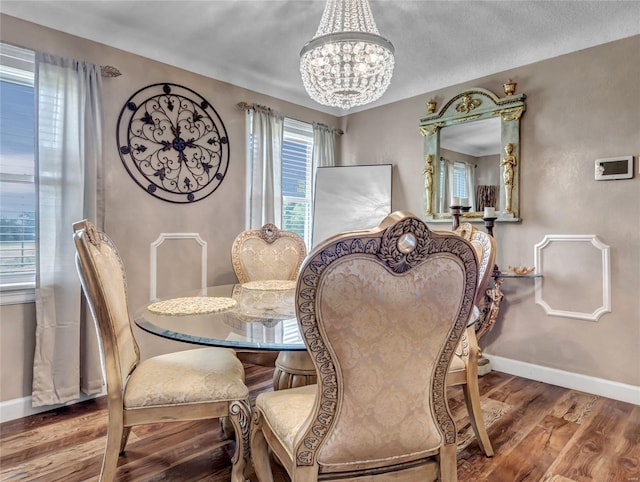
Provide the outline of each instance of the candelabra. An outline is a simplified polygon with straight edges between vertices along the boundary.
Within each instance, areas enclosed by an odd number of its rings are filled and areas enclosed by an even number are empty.
[[[485,228],[489,235],[493,236],[493,231],[495,222],[498,217],[492,216],[494,217],[486,216],[482,218],[484,222]],[[501,273],[498,264],[494,264],[493,273],[494,282],[498,282],[499,277]],[[499,287],[499,283],[497,286]]]
[[[457,204],[455,205],[450,206],[450,212],[452,216],[453,220],[452,230],[455,231],[459,226],[461,211],[461,206]]]
[[[494,216],[495,217],[484,217],[482,218],[484,222],[485,228],[488,234],[492,235],[493,237],[493,230],[495,222],[495,220],[498,218]]]

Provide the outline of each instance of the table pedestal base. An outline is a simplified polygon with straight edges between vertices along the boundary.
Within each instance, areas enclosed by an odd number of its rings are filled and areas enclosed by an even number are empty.
[[[236,350],[236,354],[239,360],[244,363],[247,363],[261,366],[270,367],[274,366],[277,357],[279,353],[276,351],[267,351],[245,350]]]
[[[317,383],[316,371],[309,355],[306,351],[288,351],[286,352],[280,352],[275,362],[275,368],[273,378],[273,386],[274,390],[286,389],[309,385]]]

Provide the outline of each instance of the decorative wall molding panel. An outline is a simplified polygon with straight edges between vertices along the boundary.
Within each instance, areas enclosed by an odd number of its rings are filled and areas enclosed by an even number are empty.
[[[168,240],[195,240],[201,247],[201,288],[203,292],[203,297],[206,293],[207,283],[207,243],[200,237],[199,233],[161,233],[157,239],[150,245],[150,300],[154,301],[158,299],[157,294],[158,255],[158,247]]]
[[[609,246],[601,242],[596,235],[546,235],[542,241],[534,246],[534,259],[537,272],[545,276],[535,279],[535,302],[543,307],[548,315],[596,321],[605,313],[611,312],[611,287],[610,264],[610,253]],[[555,243],[589,243],[593,250],[594,256],[600,257],[601,269],[602,304],[591,312],[585,312],[574,310],[558,309],[551,306],[549,302],[544,299],[544,283],[554,279],[553,270],[561,270],[563,267],[545,266],[544,254],[545,250],[550,248]],[[575,277],[570,280],[570,285],[566,286],[568,292],[575,293],[583,285],[586,292],[594,289],[594,283],[599,281],[586,275],[582,277]],[[565,267],[571,266],[570,263],[580,261],[565,258],[563,263]],[[562,294],[557,285],[553,289],[555,295]],[[583,296],[585,302],[592,301],[593,297],[589,296]]]

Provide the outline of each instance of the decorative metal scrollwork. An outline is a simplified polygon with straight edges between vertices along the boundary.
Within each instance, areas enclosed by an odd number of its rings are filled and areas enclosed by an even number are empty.
[[[229,142],[223,122],[211,104],[191,89],[170,83],[150,85],[139,90],[125,103],[118,120],[117,142],[121,159],[125,167],[135,182],[152,195],[163,200],[176,203],[192,203],[205,198],[215,191],[224,180],[229,162]]]

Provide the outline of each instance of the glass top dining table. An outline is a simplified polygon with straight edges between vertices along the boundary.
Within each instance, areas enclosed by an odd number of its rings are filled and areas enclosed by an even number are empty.
[[[150,303],[137,310],[134,314],[134,323],[143,330],[158,336],[174,340],[201,345],[225,347],[243,350],[272,351],[304,351],[306,348],[301,336],[295,314],[294,300],[295,294],[295,282],[282,282],[266,281],[214,286],[184,294],[179,297]]]

